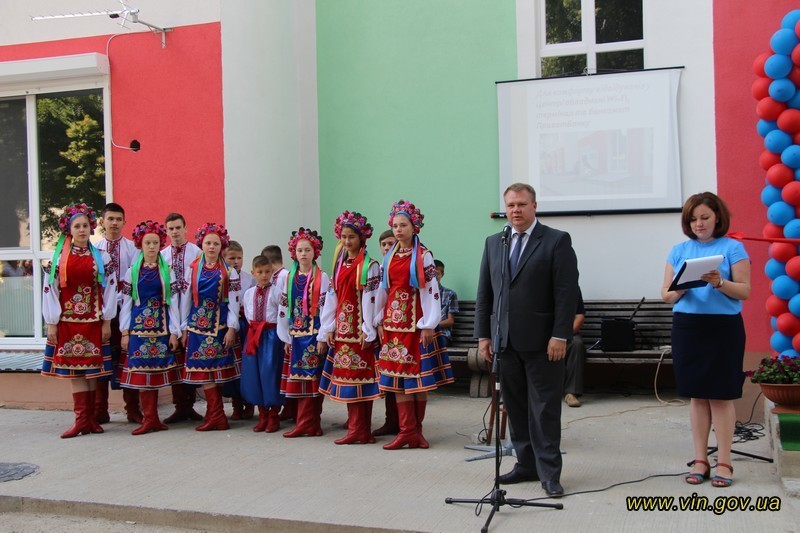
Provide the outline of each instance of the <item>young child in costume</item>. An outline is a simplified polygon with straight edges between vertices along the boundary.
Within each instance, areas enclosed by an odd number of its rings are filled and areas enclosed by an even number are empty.
[[[239,242],[232,239],[223,253],[223,258],[230,268],[235,269],[239,277],[242,295],[257,283],[254,278],[249,272],[242,270],[243,262],[243,248]],[[240,386],[240,380],[237,379],[224,384],[222,390],[224,397],[230,397],[233,410],[230,420],[252,419],[254,415],[254,404],[243,401]],[[244,313],[244,306],[241,304],[239,315],[239,339],[234,349],[239,353],[237,355],[241,358],[241,352],[245,344],[248,327],[248,323]]]
[[[373,436],[396,435],[399,431],[399,425],[395,394],[387,391],[384,396],[385,410],[385,421],[383,425],[372,432]],[[397,241],[391,229],[387,229],[379,235],[379,242],[382,258],[392,249]],[[382,274],[382,266],[381,268],[381,276]]]
[[[133,242],[141,252],[121,282],[123,301],[120,311],[121,345],[123,350],[120,362],[119,380],[123,388],[138,390],[143,411],[143,424],[131,433],[137,435],[169,429],[158,418],[158,390],[181,381],[181,365],[177,359],[176,354],[180,346],[178,338],[181,334],[178,295],[173,273],[160,251],[166,244],[166,229],[161,224],[148,220],[137,225],[133,232]]]
[[[252,265],[256,286],[249,289],[244,295],[242,303],[248,324],[248,329],[242,361],[242,374],[240,382],[241,393],[245,401],[258,406],[259,421],[252,431],[272,433],[279,429],[279,410],[284,401],[280,391],[281,373],[283,363],[284,345],[277,336],[277,304],[269,306],[270,294],[280,292],[272,285],[273,273],[272,264],[266,257],[259,255],[253,259]],[[278,298],[271,298],[276,303]]]
[[[322,238],[315,232],[301,227],[298,231],[293,232],[289,245],[289,251],[294,262],[281,287],[278,315],[278,335],[285,344],[285,354],[281,384],[281,392],[288,398],[297,398],[296,428],[283,434],[286,438],[302,436],[322,436],[321,417],[323,395],[319,393],[319,381],[325,359],[317,352],[317,334],[320,324],[320,311],[323,306],[329,286],[328,276],[315,264],[323,245]],[[280,276],[278,283],[285,277]]]
[[[122,236],[126,221],[124,208],[118,203],[108,203],[103,208],[99,222],[104,232],[104,236],[97,244],[98,249],[108,254],[110,261],[109,271],[114,272],[116,280],[121,280],[132,264],[139,252],[132,241]],[[111,351],[114,373],[109,380],[103,379],[99,381],[96,395],[95,419],[101,424],[111,421],[108,408],[109,382],[113,390],[120,390],[120,385],[117,377],[120,369],[121,337],[120,333],[119,314],[111,321]],[[125,412],[129,422],[142,423],[142,414],[140,408],[138,391],[134,389],[122,389]],[[117,312],[122,304],[121,285],[117,285]]]
[[[46,376],[71,379],[75,423],[60,437],[69,438],[82,434],[105,432],[94,417],[97,379],[112,375],[111,355],[109,341],[111,334],[110,322],[117,312],[115,273],[106,273],[110,259],[88,241],[98,222],[93,210],[85,204],[75,204],[66,207],[59,221],[61,233],[50,266],[43,284],[43,315],[47,328],[47,339],[41,373]]]
[[[190,285],[190,292],[181,302],[181,328],[183,332],[183,344],[186,348],[186,359],[184,369],[184,382],[192,384],[202,384],[206,396],[207,410],[204,423],[195,429],[199,431],[220,430],[230,429],[224,410],[220,384],[239,378],[240,372],[240,362],[233,349],[237,339],[240,288],[238,274],[223,261],[221,255],[229,241],[227,230],[223,226],[208,222],[198,229],[195,240],[203,251],[192,264],[184,279]]]
[[[380,386],[381,391],[396,393],[396,397],[400,431],[392,442],[382,447],[388,450],[395,450],[407,445],[411,448],[428,448],[429,444],[422,434],[422,423],[426,412],[427,392],[447,383],[453,382],[452,372],[446,352],[438,347],[434,330],[439,322],[441,314],[438,286],[432,254],[419,240],[418,234],[423,224],[423,215],[412,203],[401,200],[392,205],[389,223],[398,242],[384,258],[381,301],[385,303],[382,326],[378,328],[383,342],[379,356]]]
[[[179,213],[173,212],[166,216],[165,225],[170,241],[170,246],[162,250],[161,254],[169,265],[174,275],[179,308],[183,299],[188,297],[190,286],[185,279],[185,273],[190,270],[192,262],[200,255],[201,251],[199,247],[186,239],[186,223],[184,217]],[[197,421],[202,420],[203,416],[196,412],[193,407],[196,399],[196,386],[183,383],[172,384],[172,400],[176,410],[163,421],[168,424],[189,420]],[[177,354],[178,360],[182,365],[185,360],[185,346],[181,346]]]

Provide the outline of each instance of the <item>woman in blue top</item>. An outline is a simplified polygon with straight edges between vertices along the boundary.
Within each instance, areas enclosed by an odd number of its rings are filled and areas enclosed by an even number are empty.
[[[741,397],[745,374],[742,370],[745,344],[745,333],[741,312],[742,302],[750,294],[750,260],[742,244],[725,236],[729,228],[730,212],[722,199],[709,191],[689,197],[683,207],[681,218],[683,231],[689,240],[674,246],[668,257],[661,294],[664,301],[673,304],[672,350],[673,366],[680,395],[690,397],[690,415],[695,455],[692,471],[684,478],[688,484],[700,484],[711,475],[707,454],[709,433],[713,422],[718,450],[717,474],[712,481],[714,487],[727,487],[732,484],[731,449],[736,419],[733,400]],[[688,290],[668,291],[674,276],[686,259],[722,255],[724,259],[718,268],[702,275],[706,285]]]

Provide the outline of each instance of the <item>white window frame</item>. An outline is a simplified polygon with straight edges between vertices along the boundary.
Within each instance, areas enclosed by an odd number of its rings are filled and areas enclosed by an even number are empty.
[[[523,79],[541,77],[541,59],[548,57],[586,55],[587,61],[586,69],[588,74],[597,73],[597,54],[601,53],[641,49],[646,51],[646,41],[644,34],[642,39],[598,44],[596,40],[595,7],[595,0],[581,0],[581,20],[582,40],[569,43],[546,44],[546,31],[545,0],[517,0],[517,32],[518,78]],[[642,0],[642,8],[645,9],[645,0]],[[584,16],[587,12],[592,16]]]
[[[0,261],[26,259],[33,260],[34,325],[32,337],[0,337],[0,350],[19,350],[42,349],[47,338],[43,335],[42,296],[43,273],[41,267],[42,261],[51,259],[53,252],[49,250],[42,250],[41,242],[40,197],[39,192],[38,137],[36,117],[36,96],[41,95],[101,88],[103,99],[104,129],[105,183],[107,201],[112,202],[111,107],[107,56],[93,53],[68,56],[0,63],[0,99],[26,99],[26,132],[28,171],[28,199],[30,238],[30,248],[0,248]],[[98,209],[103,206],[92,206]]]

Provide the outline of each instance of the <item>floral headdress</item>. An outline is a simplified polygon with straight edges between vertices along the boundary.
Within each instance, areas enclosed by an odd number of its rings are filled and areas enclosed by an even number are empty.
[[[165,248],[167,233],[165,227],[159,223],[151,220],[147,220],[138,224],[134,229],[132,235],[136,248],[141,250],[143,238],[148,234],[154,234],[159,237],[160,249]],[[158,254],[157,261],[160,276],[162,283],[162,292],[165,304],[169,304],[171,297],[171,292],[170,273],[169,266],[161,254]],[[132,298],[139,305],[138,286],[139,275],[144,259],[144,255],[141,251],[138,256],[134,261],[131,267],[131,276]]]
[[[423,223],[424,215],[422,215],[419,209],[412,203],[401,199],[393,204],[390,213],[388,224],[391,228],[394,217],[398,214],[404,214],[409,218],[413,227],[414,234],[418,234],[420,230],[424,225]]]
[[[67,284],[67,258],[72,247],[71,224],[77,216],[86,216],[90,224],[90,228],[93,232],[97,226],[97,219],[95,211],[84,203],[67,205],[59,220],[59,228],[61,232],[53,256],[49,279],[50,284],[54,283],[56,271],[59,271],[59,286],[64,289]],[[97,273],[97,281],[105,287],[106,281],[103,259],[100,251],[89,242],[88,247],[95,262]]]
[[[424,217],[418,208],[412,203],[401,199],[393,204],[390,212],[389,225],[391,228],[395,215],[402,214],[407,216],[411,222],[413,228],[412,251],[412,259],[410,265],[410,285],[416,288],[421,288],[425,286],[423,256],[425,250],[419,239],[418,234],[422,226],[424,225],[422,221]],[[389,267],[395,253],[400,247],[399,240],[390,251],[385,255],[383,263],[383,275],[381,284],[384,289],[390,287],[389,274]]]
[[[59,228],[62,234],[69,236],[71,225],[75,217],[83,215],[88,217],[92,232],[97,228],[97,219],[95,211],[90,207],[84,203],[79,203],[66,206],[59,220]]]
[[[230,239],[227,229],[222,225],[211,222],[207,222],[198,229],[195,237],[197,246],[202,248],[202,244],[203,240],[208,234],[213,233],[218,235],[221,241],[221,250],[227,249]]]
[[[293,260],[297,261],[296,248],[298,243],[303,240],[306,240],[310,242],[314,251],[314,261],[320,256],[323,246],[323,241],[321,236],[315,231],[301,227],[299,230],[292,232],[292,236],[288,243],[290,254]]]
[[[133,241],[137,249],[142,249],[142,241],[145,235],[151,233],[156,235],[159,237],[160,245],[160,249],[163,249],[166,245],[167,232],[164,226],[157,222],[148,219],[147,221],[141,222],[135,227],[132,234]]]
[[[341,234],[344,227],[349,227],[359,234],[361,243],[361,248],[355,261],[357,288],[362,289],[366,284],[369,264],[371,260],[367,252],[365,244],[372,234],[373,228],[367,221],[366,217],[357,212],[345,211],[337,217],[335,221],[334,232],[337,239],[341,239]],[[338,241],[334,254],[334,260],[332,270],[334,287],[338,290],[339,273],[347,256],[347,252],[344,248],[342,243]]]
[[[313,317],[318,313],[320,305],[322,271],[315,262],[322,250],[323,241],[316,231],[301,227],[296,231],[292,232],[292,236],[288,243],[289,251],[293,261],[287,280],[287,288],[290,316],[293,316],[295,305],[293,291],[296,278],[299,272],[299,263],[297,259],[296,248],[298,243],[304,239],[311,243],[314,253],[312,268],[309,279],[307,279],[303,293],[301,306],[304,315]]]

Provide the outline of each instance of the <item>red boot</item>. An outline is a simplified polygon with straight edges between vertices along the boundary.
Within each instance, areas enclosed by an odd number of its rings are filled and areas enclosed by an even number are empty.
[[[319,425],[317,412],[318,406],[317,407],[318,400],[313,397],[303,397],[298,398],[296,419],[297,423],[295,428],[282,435],[287,438],[293,438],[301,436],[320,436],[323,434]]]
[[[127,416],[128,423],[129,422],[142,424],[143,420],[143,415],[140,409],[139,395],[139,391],[136,389],[123,388],[123,394],[124,406]]]
[[[89,393],[87,404],[88,413],[87,418],[89,422],[91,429],[91,433],[99,434],[104,432],[103,428],[97,420],[95,414],[94,410],[96,406],[96,390],[90,390]]]
[[[241,398],[232,397],[231,401],[233,409],[233,412],[230,418],[232,420],[239,420],[243,418],[244,405]]]
[[[415,401],[409,401],[397,402],[397,406],[400,430],[396,438],[390,443],[383,446],[384,450],[394,450],[399,449],[406,445],[410,448],[419,448],[419,435],[417,431],[417,424],[415,408]]]
[[[270,407],[268,414],[266,430],[264,430],[268,433],[272,433],[277,432],[280,427],[279,407]]]
[[[391,434],[397,434],[399,431],[398,414],[396,398],[394,393],[387,393],[385,397],[386,417],[384,425],[372,432],[373,436],[381,436]]]
[[[357,442],[363,444],[374,443],[375,439],[370,432],[370,425],[367,419],[368,409],[369,402],[347,403],[348,413],[348,433],[345,437],[335,440],[334,443],[339,445],[346,444],[352,444]]]
[[[143,422],[140,427],[132,431],[132,435],[139,435],[152,432],[167,430],[168,426],[164,425],[159,419],[157,406],[158,404],[158,390],[142,390],[140,393],[141,404],[143,409]]]
[[[268,422],[268,415],[269,411],[267,407],[258,406],[259,420],[257,424],[253,429],[254,432],[262,432],[266,430]]]
[[[94,416],[95,420],[100,424],[108,423],[110,421],[110,417],[108,409],[109,383],[107,380],[99,379],[97,381],[97,387],[95,393]]]
[[[286,400],[282,410],[280,414],[280,421],[290,420],[288,419],[296,420],[297,414],[298,402],[297,398],[286,398]]]
[[[221,389],[218,385],[213,387],[204,389],[208,406],[204,424],[194,428],[198,431],[223,430],[229,429],[229,424],[224,412]]]
[[[429,443],[425,438],[422,433],[422,423],[425,416],[427,400],[415,399],[415,412],[417,423],[417,430],[419,442],[419,447],[425,449],[429,448]]]
[[[75,414],[75,421],[72,427],[71,427],[61,435],[61,438],[71,438],[81,434],[87,434],[91,433],[91,426],[88,417],[88,411],[89,391],[73,392],[73,410]]]

